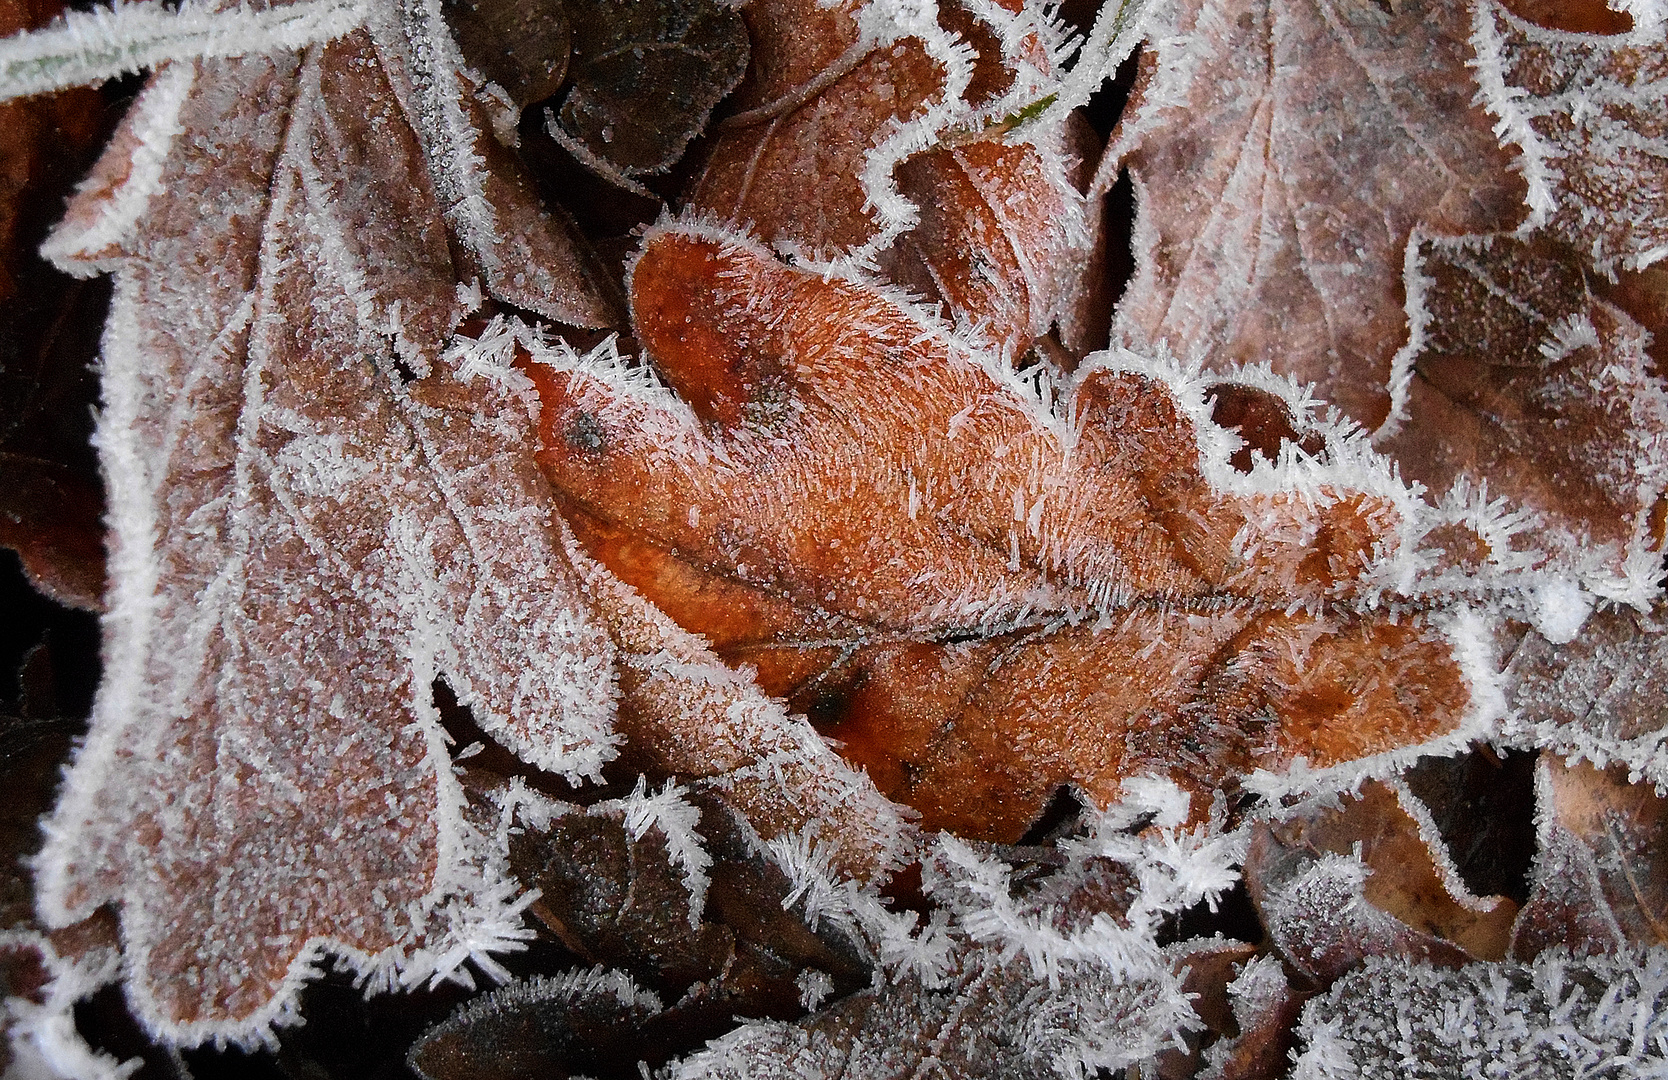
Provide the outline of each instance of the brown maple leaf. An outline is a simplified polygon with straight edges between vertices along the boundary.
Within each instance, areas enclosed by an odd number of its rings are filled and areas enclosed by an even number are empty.
[[[1413,502],[1374,476],[1364,449],[1329,432],[1323,461],[1290,448],[1240,482],[1226,460],[1235,445],[1210,423],[1198,381],[1109,362],[1083,374],[1069,401],[1053,411],[921,313],[864,284],[785,266],[762,249],[702,228],[667,227],[651,233],[631,278],[637,336],[681,402],[614,362],[530,368],[544,400],[540,461],[563,496],[581,542],[727,661],[752,667],[762,689],[807,712],[892,797],[922,811],[926,825],[1010,840],[1019,835],[1059,784],[1074,783],[1102,805],[1117,796],[1122,778],[1156,770],[1208,791],[1258,769],[1333,765],[1456,734],[1476,713],[1468,680],[1431,613],[1374,611],[1380,579],[1400,554]]]
[[[1388,416],[1390,361],[1406,334],[1399,291],[1404,250],[1415,225],[1437,235],[1510,230],[1524,217],[1524,186],[1474,98],[1470,21],[1463,5],[1419,0],[1387,7],[1357,0],[1239,0],[1225,7],[1192,1],[1167,9],[1147,31],[1155,49],[1101,177],[1106,185],[1117,162],[1128,165],[1140,209],[1135,229],[1136,273],[1120,306],[1115,337],[1167,347],[1223,371],[1263,361],[1307,384],[1370,429]]]

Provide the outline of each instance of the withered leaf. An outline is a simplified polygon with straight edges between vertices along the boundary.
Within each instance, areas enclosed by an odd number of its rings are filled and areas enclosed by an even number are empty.
[[[513,983],[475,999],[427,1032],[413,1045],[408,1061],[412,1070],[424,1080],[563,1080],[570,1076],[595,1074],[600,1068],[636,1058],[644,1048],[641,1029],[663,1009],[655,994],[641,989],[625,973],[597,968],[550,977],[540,976]]]
[[[1658,105],[1668,87],[1668,60],[1660,25],[1641,24],[1634,32],[1610,35],[1549,30],[1520,19],[1490,0],[1477,0],[1478,78],[1490,112],[1499,118],[1502,135],[1520,148],[1533,221],[1587,256],[1602,270],[1645,268],[1668,254],[1668,163],[1668,122]]]
[[[1580,1076],[1618,1080],[1660,1073],[1666,1063],[1662,1045],[1668,1034],[1666,963],[1661,953],[1574,961],[1565,956],[1542,956],[1533,963],[1473,964],[1450,970],[1400,958],[1372,958],[1304,1008],[1293,1075],[1297,1077],[1355,1076],[1377,1080],[1485,1075],[1572,1079]]]
[[[944,306],[953,320],[974,338],[1015,357],[1058,320],[1067,346],[1080,355],[1105,338],[1098,292],[1099,203],[1080,191],[1099,141],[1080,119],[1069,115],[1013,133],[987,114],[992,105],[1030,86],[1037,100],[1046,100],[1058,34],[1036,11],[1019,4],[981,8],[956,2],[941,5],[934,24],[892,25],[897,16],[882,4],[863,2],[827,7],[804,0],[775,0],[746,9],[757,52],[753,70],[736,94],[738,113],[724,120],[686,199],[691,208],[744,226],[780,248],[875,260],[888,279]]]
[[[1517,906],[1506,897],[1474,897],[1460,878],[1427,815],[1404,787],[1371,781],[1356,798],[1343,796],[1343,806],[1332,810],[1316,807],[1256,829],[1246,861],[1246,880],[1273,941],[1297,968],[1323,987],[1368,956],[1403,956],[1456,965],[1470,959],[1497,960],[1505,955]]]
[[[607,0],[567,5],[573,40],[572,85],[554,115],[555,134],[586,163],[615,176],[628,178],[663,172],[681,157],[692,139],[702,132],[714,107],[740,83],[748,68],[749,46],[747,28],[734,8],[711,0]]]
[[[901,977],[884,986],[859,992],[798,1023],[762,1022],[743,1026],[668,1069],[669,1080],[828,1078],[847,1076],[906,1076],[925,1068],[952,1080],[967,1080],[994,1075],[1028,1078],[1081,1074],[1084,1069],[1116,1069],[1149,1056],[1167,1042],[1172,1031],[1193,1019],[1173,1011],[1179,1003],[1161,980],[1110,971],[1094,965],[1071,965],[1052,982],[1035,982],[1023,958],[1004,960],[997,951],[972,946],[961,952],[947,986],[927,986],[919,978]]]
[[[442,0],[442,10],[463,57],[473,68],[504,89],[518,110],[555,95],[567,76],[574,38],[562,0]]]
[[[612,648],[566,568],[543,482],[523,450],[532,434],[527,384],[508,370],[458,370],[442,347],[462,309],[443,212],[398,87],[403,69],[362,31],[301,56],[169,65],[151,81],[51,248],[69,266],[114,269],[118,284],[105,344],[100,446],[111,481],[114,560],[104,684],[39,861],[38,895],[47,920],[67,924],[110,902],[120,906],[130,1003],[154,1035],[176,1043],[256,1039],[293,1016],[295,994],[327,946],[371,979],[438,977],[521,934],[511,903],[516,892],[468,821],[429,688],[442,675],[486,730],[534,763],[574,778],[595,774],[611,751]]]
[[[1587,763],[1566,764],[1554,754],[1542,754],[1537,775],[1539,853],[1534,867],[1532,890],[1512,932],[1512,953],[1526,960],[1551,947],[1564,947],[1578,955],[1606,953],[1627,956],[1637,947],[1668,944],[1668,866],[1663,865],[1664,842],[1668,837],[1668,801],[1650,784],[1629,784],[1624,765],[1601,770]]]
[[[1512,713],[1506,731],[1517,742],[1592,761],[1601,769],[1613,763],[1625,766],[1631,778],[1650,784],[1668,783],[1668,728],[1662,708],[1663,669],[1668,663],[1668,635],[1664,635],[1660,606],[1645,614],[1623,606],[1599,610],[1587,619],[1577,639],[1558,645],[1533,632],[1526,633],[1515,647],[1506,651]]]
[[[1464,5],[1420,0],[1386,6],[1353,0],[1236,0],[1226,6],[1194,0],[1161,9],[1148,32],[1153,51],[1133,109],[1125,117],[1109,160],[1127,163],[1137,192],[1136,273],[1119,308],[1116,337],[1162,346],[1225,371],[1243,363],[1265,362],[1308,384],[1369,429],[1388,415],[1390,360],[1406,334],[1399,292],[1403,251],[1415,225],[1437,234],[1493,232],[1514,228],[1524,216],[1523,187],[1475,97],[1469,18]]]
[[[929,826],[1013,840],[1063,782],[1105,804],[1128,775],[1170,774],[1203,793],[1259,769],[1281,771],[1299,756],[1322,768],[1449,736],[1471,721],[1472,694],[1437,619],[1365,609],[1415,507],[1359,446],[1325,431],[1326,459],[1309,459],[1294,448],[1244,478],[1225,462],[1236,441],[1210,424],[1201,384],[1125,356],[1084,372],[1070,401],[1053,412],[922,314],[860,282],[787,267],[759,248],[697,228],[667,227],[652,232],[632,276],[637,335],[682,401],[615,361],[531,366],[544,402],[541,463],[566,500],[578,537],[599,558],[732,664],[751,666],[761,687],[815,718],[891,797],[921,810]]]
[[[1205,1066],[1197,1075],[1200,1080],[1273,1080],[1286,1074],[1293,1031],[1304,996],[1294,990],[1275,956],[1263,955],[1248,961],[1226,988],[1237,1033],[1231,1038],[1223,1040],[1206,1049]]]
[[[630,797],[587,807],[538,806],[520,813],[526,825],[509,843],[510,866],[519,880],[543,894],[530,908],[570,948],[592,963],[610,962],[675,1002],[687,1028],[695,1011],[719,1009],[709,1033],[720,1034],[731,1015],[780,1015],[784,1003],[792,1016],[800,993],[794,983],[804,968],[817,968],[844,992],[868,982],[869,971],[861,956],[834,929],[815,934],[785,903],[794,888],[782,870],[765,858],[734,810],[712,792],[670,790],[650,797],[641,788]],[[692,846],[710,863],[689,867]],[[676,997],[689,989],[694,1000]]]
[[[1436,239],[1416,231],[1410,246],[1407,284],[1412,340],[1398,357],[1393,383],[1399,409],[1379,441],[1408,474],[1441,495],[1459,481],[1539,512],[1544,526],[1525,541],[1593,573],[1644,578],[1635,588],[1654,589],[1662,525],[1658,503],[1668,482],[1668,396],[1645,351],[1648,335],[1626,312],[1596,296],[1575,253],[1542,237],[1527,241],[1501,236]]]

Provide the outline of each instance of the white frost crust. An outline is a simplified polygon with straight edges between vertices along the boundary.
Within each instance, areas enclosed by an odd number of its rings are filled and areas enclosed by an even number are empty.
[[[196,64],[184,63],[166,66],[150,80],[131,109],[127,121],[135,143],[127,151],[128,170],[120,185],[101,202],[97,217],[90,222],[64,222],[58,225],[40,249],[41,256],[64,272],[81,278],[112,270],[115,253],[130,239],[139,221],[161,189],[164,168],[176,137],[181,133],[180,111],[196,82]],[[89,181],[84,181],[81,190],[86,192]]]
[[[1069,862],[1050,880],[1050,891],[1068,890],[1097,861],[1114,861],[1132,872],[1139,887],[1122,925],[1107,914],[1097,914],[1085,925],[1062,930],[1049,906],[1011,897],[1012,867],[946,832],[939,835],[925,881],[928,891],[950,902],[957,928],[973,940],[994,947],[1004,959],[1023,954],[1038,977],[1058,986],[1061,970],[1072,965],[1096,965],[1117,979],[1150,977],[1169,967],[1156,938],[1164,917],[1205,900],[1212,904],[1237,881],[1249,834],[1247,828],[1223,833],[1219,821],[1184,828],[1190,800],[1171,780],[1140,776],[1125,783],[1126,797],[1105,811],[1089,810],[1091,827],[1088,837],[1065,841],[1060,845]],[[1147,828],[1132,832],[1132,824],[1149,821]]]
[[[1518,17],[1494,0],[1477,0],[1473,13],[1472,46],[1479,90],[1476,100],[1498,119],[1494,128],[1502,146],[1513,145],[1521,152],[1515,164],[1528,184],[1527,203],[1530,212],[1516,233],[1525,238],[1546,224],[1558,208],[1558,188],[1563,174],[1557,160],[1578,152],[1598,156],[1622,146],[1658,158],[1668,152],[1668,139],[1648,137],[1603,115],[1607,105],[1627,106],[1648,115],[1662,108],[1663,82],[1642,81],[1638,86],[1607,80],[1592,69],[1591,62],[1619,48],[1661,49],[1663,42],[1665,5],[1659,0],[1624,0],[1615,6],[1634,17],[1633,29],[1620,35],[1598,35],[1546,29]],[[1525,46],[1551,54],[1571,68],[1568,89],[1543,99],[1507,82],[1511,49]],[[1668,245],[1642,246],[1646,242],[1629,235],[1613,250],[1602,236],[1593,238],[1588,252],[1601,272],[1612,273],[1617,266],[1632,270],[1643,269],[1668,256]],[[1557,114],[1568,116],[1575,130],[1562,145],[1535,130],[1534,120]],[[1598,214],[1585,207],[1581,216],[1590,222]]]
[[[1299,1025],[1293,1080],[1388,1080],[1395,1078],[1491,1077],[1626,1080],[1668,1077],[1668,951],[1659,947],[1615,956],[1575,957],[1560,949],[1546,950],[1528,964],[1469,964],[1454,970],[1398,958],[1372,958],[1305,1005]]]
[[[118,979],[122,958],[115,949],[95,948],[78,958],[61,957],[46,936],[32,930],[0,931],[0,949],[36,952],[49,979],[43,988],[46,1001],[38,1003],[19,996],[0,1000],[0,1024],[8,1038],[12,1059],[5,1072],[5,1080],[125,1080],[144,1065],[142,1057],[121,1061],[88,1045],[75,1026],[73,1006]]]
[[[68,12],[43,29],[23,32],[0,41],[0,101],[102,82],[167,62],[206,58],[229,58],[294,51],[339,38],[364,23],[372,0],[307,0],[270,7],[224,6],[211,0],[186,0],[173,10],[157,0],[119,1],[111,7]]]

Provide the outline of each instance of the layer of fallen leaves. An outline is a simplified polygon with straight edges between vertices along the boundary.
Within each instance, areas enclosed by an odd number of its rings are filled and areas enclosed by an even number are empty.
[[[85,734],[53,704],[60,637],[36,644],[0,711],[7,870],[0,952],[10,1062],[27,1075],[363,1075],[402,1067],[419,1076],[1082,1076],[1448,1075],[1484,1064],[1573,1077],[1658,1070],[1667,911],[1660,588],[1668,486],[1662,11],[1651,5],[1203,0],[1115,4],[762,0],[407,0],[69,11],[1,2],[0,100],[1,539],[40,590],[103,615],[102,678]],[[38,94],[140,66],[146,80]]]

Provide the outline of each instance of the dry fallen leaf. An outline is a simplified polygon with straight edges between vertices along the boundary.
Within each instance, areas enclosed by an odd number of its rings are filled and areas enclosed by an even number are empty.
[[[1558,548],[1568,561],[1623,568],[1631,555],[1654,579],[1663,527],[1661,501],[1668,478],[1668,396],[1644,350],[1649,336],[1627,313],[1595,295],[1579,259],[1546,238],[1524,241],[1504,236],[1438,239],[1416,232],[1410,245],[1407,281],[1414,335],[1391,380],[1407,379],[1397,429],[1377,440],[1411,476],[1441,495],[1458,482],[1472,487],[1486,482],[1489,494],[1539,512],[1546,526],[1527,540],[1540,548]]]
[[[1326,457],[1264,462],[1238,490],[1197,384],[1126,359],[1084,371],[1070,402],[1052,411],[917,311],[864,284],[786,267],[762,249],[700,229],[664,228],[650,235],[631,278],[637,335],[681,401],[615,363],[530,368],[544,398],[542,465],[565,498],[578,535],[600,559],[729,660],[755,668],[760,686],[810,714],[893,797],[923,812],[927,826],[1013,840],[1061,784],[1074,783],[1101,804],[1116,798],[1123,776],[1171,772],[1205,792],[1301,757],[1320,768],[1454,735],[1470,716],[1472,694],[1434,615],[1374,613],[1374,583],[1401,551],[1404,507],[1392,482],[1375,480],[1357,445],[1326,435]]]
[[[1272,939],[1291,964],[1322,988],[1369,956],[1400,956],[1453,965],[1470,959],[1497,960],[1505,956],[1517,905],[1503,896],[1477,897],[1464,885],[1426,811],[1403,786],[1373,782],[1337,809],[1315,808],[1256,829],[1246,861],[1245,877]]]
[[[299,57],[174,65],[153,80],[51,247],[63,263],[116,270],[100,430],[108,462],[118,577],[109,598],[111,638],[93,729],[50,824],[38,884],[43,912],[56,925],[84,918],[103,902],[121,904],[132,1006],[154,1032],[179,1041],[257,1037],[285,1015],[327,941],[369,975],[445,973],[451,951],[518,931],[508,904],[518,888],[498,875],[464,820],[429,685],[444,676],[486,729],[531,760],[574,777],[594,775],[609,752],[613,650],[567,572],[542,483],[522,449],[531,435],[528,401],[509,372],[458,373],[439,350],[460,310],[443,212],[381,50],[357,33]],[[187,202],[146,199],[198,175],[215,185],[215,215]]]
[[[0,94],[52,87],[146,63],[157,69],[47,251],[77,273],[115,275],[98,443],[113,494],[106,683],[36,866],[39,913],[60,930],[5,938],[10,1043],[62,1073],[111,1076],[123,995],[168,1062],[193,1043],[269,1043],[290,1073],[338,1072],[281,1025],[332,1032],[324,995],[444,978],[528,976],[463,1008],[418,1044],[410,1063],[433,1077],[663,1065],[662,1076],[1089,1072],[1256,1077],[1391,1062],[1372,987],[1403,987],[1415,1024],[1520,998],[1538,1031],[1564,1038],[1561,945],[1617,956],[1569,968],[1653,1025],[1658,873],[1659,796],[1620,777],[1658,768],[1653,670],[1661,533],[1662,329],[1659,18],[1559,8],[1555,17],[1612,38],[1543,32],[1490,4],[1190,1],[1169,5],[755,1],[747,5],[308,0],[274,8],[128,5],[0,44]],[[1488,743],[1543,754],[1537,864],[1514,848],[1484,878],[1525,903],[1506,964],[1514,901],[1472,894],[1473,846],[1502,830],[1454,826],[1470,803],[1413,761]],[[1125,165],[1137,182],[1136,272],[1106,353],[1109,245],[1101,195]],[[1145,73],[1132,111],[1097,90],[1143,34]],[[434,997],[387,1006],[418,1030],[451,1005]],[[1468,1059],[1433,1035],[1410,1069]],[[1552,761],[1553,748],[1623,763],[1612,773]],[[1606,1040],[1620,1028],[1602,1003],[1587,1016]],[[677,193],[679,212],[627,236]],[[1525,793],[1483,803],[1508,817]]]
[[[1579,955],[1606,953],[1628,955],[1635,947],[1668,944],[1668,870],[1660,863],[1665,829],[1668,825],[1668,801],[1650,784],[1628,784],[1624,766],[1600,770],[1587,763],[1567,765],[1551,754],[1542,754],[1537,777],[1539,851],[1533,875],[1533,888],[1512,932],[1512,954],[1526,960],[1556,946]]]
[[[1139,214],[1135,229],[1137,271],[1120,306],[1114,335],[1203,359],[1217,371],[1263,361],[1305,383],[1371,430],[1390,412],[1390,361],[1407,334],[1399,291],[1404,251],[1414,227],[1442,235],[1503,231],[1524,218],[1523,187],[1476,97],[1465,5],[1423,0],[1386,6],[1351,0],[1249,0],[1223,5],[1195,1],[1161,7],[1148,31],[1155,49],[1111,157],[1126,164],[1136,185]]]

